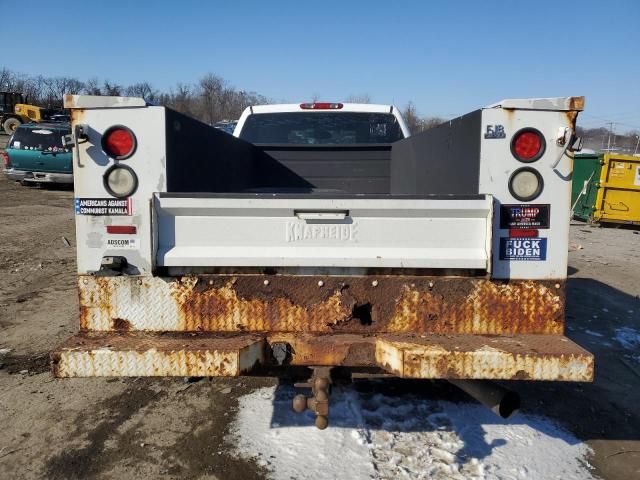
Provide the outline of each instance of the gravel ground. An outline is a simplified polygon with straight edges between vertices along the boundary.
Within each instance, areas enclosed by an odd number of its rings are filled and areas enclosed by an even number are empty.
[[[77,301],[74,283],[75,243],[71,190],[25,188],[0,178],[0,436],[0,478],[90,479],[95,478],[207,478],[234,479],[266,478],[273,463],[237,454],[235,437],[229,433],[236,418],[239,404],[250,394],[278,386],[275,378],[216,379],[187,383],[182,379],[90,379],[54,380],[48,371],[48,352],[77,329]],[[519,382],[513,387],[523,395],[525,415],[537,415],[558,424],[593,450],[588,460],[596,477],[623,480],[640,477],[640,267],[640,234],[632,229],[598,228],[576,223],[571,229],[571,242],[567,317],[568,335],[596,355],[596,381],[592,384]],[[414,383],[395,381],[385,390],[386,402],[417,402]],[[436,396],[446,402],[470,402],[465,396],[439,382],[425,382],[425,397]],[[323,472],[309,472],[312,478],[323,478]]]

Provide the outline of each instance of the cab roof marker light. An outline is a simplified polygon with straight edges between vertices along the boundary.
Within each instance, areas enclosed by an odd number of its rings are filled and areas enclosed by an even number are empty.
[[[335,110],[344,108],[342,103],[313,102],[315,103],[301,103],[300,106],[301,109],[312,110]]]

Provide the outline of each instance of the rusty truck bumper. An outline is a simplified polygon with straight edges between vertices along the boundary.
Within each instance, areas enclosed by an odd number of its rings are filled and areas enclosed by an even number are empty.
[[[370,275],[357,277],[274,275],[249,274],[245,275],[196,275],[181,277],[106,277],[84,276],[79,277],[80,333],[58,348],[52,355],[55,375],[62,377],[97,376],[232,376],[261,373],[262,368],[276,365],[318,367],[371,367],[405,378],[497,379],[591,381],[593,376],[593,355],[564,337],[564,282],[520,280],[495,281],[480,277]]]
[[[272,344],[290,341],[290,350],[286,365],[312,366],[377,367],[382,371],[406,378],[443,379],[483,379],[591,381],[593,376],[593,357],[585,350],[561,335],[518,335],[514,336],[448,335],[413,336],[407,335],[366,335],[344,334],[324,336],[295,335],[275,336],[249,335],[213,336],[208,334],[173,334],[169,335],[142,333],[85,333],[73,337],[53,353],[54,374],[59,377],[126,376],[234,376],[259,373],[261,367],[275,365],[275,360],[271,358]]]

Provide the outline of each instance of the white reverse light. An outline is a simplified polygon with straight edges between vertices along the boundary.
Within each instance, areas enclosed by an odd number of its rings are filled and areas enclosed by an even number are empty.
[[[539,172],[532,168],[525,167],[515,171],[511,176],[509,183],[509,189],[511,194],[520,201],[525,202],[531,201],[538,197],[542,191],[543,187],[543,180]]]
[[[138,184],[138,180],[136,174],[130,167],[122,165],[116,165],[105,171],[104,180],[104,186],[109,193],[115,197],[121,198],[130,196],[136,191]]]

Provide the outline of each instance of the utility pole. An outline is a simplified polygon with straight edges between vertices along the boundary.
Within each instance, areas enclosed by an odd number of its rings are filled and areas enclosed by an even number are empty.
[[[635,146],[634,155],[636,155],[637,154],[639,145],[640,145],[640,135],[636,135],[637,139],[636,148]]]
[[[607,151],[611,151],[611,137],[613,133],[614,123],[615,122],[609,122],[609,132],[607,144]],[[615,143],[615,138],[614,140],[614,145]]]

